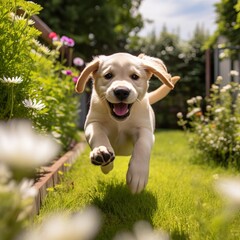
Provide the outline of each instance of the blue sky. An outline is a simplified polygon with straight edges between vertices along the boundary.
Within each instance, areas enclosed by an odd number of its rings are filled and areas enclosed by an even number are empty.
[[[180,31],[180,35],[182,39],[186,40],[190,38],[197,24],[201,25],[211,33],[213,33],[216,28],[215,19],[216,19],[213,4],[220,1],[216,0],[143,0],[140,11],[145,19],[153,20],[153,24],[147,24],[145,28],[141,31],[141,35],[145,36],[149,33],[155,28],[156,33],[159,33],[164,25],[166,25],[168,30],[172,32]]]

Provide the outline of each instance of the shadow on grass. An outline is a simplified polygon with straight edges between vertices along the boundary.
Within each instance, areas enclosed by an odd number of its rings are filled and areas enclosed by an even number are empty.
[[[176,230],[172,232],[171,235],[171,239],[174,240],[189,240],[190,239],[188,235],[183,232],[178,232],[180,231]]]
[[[102,239],[107,240],[111,240],[115,236],[117,232],[121,231],[132,230],[134,223],[140,220],[147,220],[152,226],[152,217],[157,207],[157,201],[154,195],[150,192],[145,191],[141,193],[136,195],[132,195],[124,183],[121,184],[109,184],[105,186],[105,190],[102,196],[95,197],[92,202],[92,204],[98,207],[102,211],[103,217],[103,225],[100,233],[97,238],[98,240]],[[104,185],[107,183],[101,182],[99,183]]]

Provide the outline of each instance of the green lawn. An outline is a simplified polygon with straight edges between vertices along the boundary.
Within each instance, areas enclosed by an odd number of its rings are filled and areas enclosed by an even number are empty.
[[[99,167],[91,165],[89,159],[89,148],[87,148],[73,167],[71,171],[65,175],[63,183],[54,191],[49,193],[37,219],[38,222],[47,214],[51,212],[66,209],[70,211],[76,211],[89,204],[97,206],[101,210],[103,217],[103,225],[97,239],[106,240],[110,240],[117,232],[125,230],[131,230],[135,222],[139,220],[146,220],[156,229],[162,229],[166,231],[171,235],[171,239],[192,239],[196,240],[207,239],[240,239],[240,213],[236,216],[226,229],[222,225],[221,215],[224,205],[219,196],[214,193],[213,186],[216,176],[237,175],[233,170],[228,170],[218,167],[209,166],[196,163],[196,157],[193,151],[189,148],[186,135],[180,131],[158,131],[156,134],[156,142],[151,156],[150,175],[149,182],[145,191],[138,195],[132,195],[126,186],[125,179],[129,158],[125,157],[116,157],[114,170],[107,175],[102,174]]]

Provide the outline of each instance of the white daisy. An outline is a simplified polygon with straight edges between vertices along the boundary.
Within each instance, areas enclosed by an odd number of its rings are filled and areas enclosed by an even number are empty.
[[[23,169],[30,170],[44,165],[52,161],[57,154],[59,150],[59,146],[53,139],[48,136],[39,135],[34,131],[30,122],[21,120],[14,120],[6,122],[0,122],[0,162],[11,168],[18,169]]]
[[[177,115],[177,116],[179,119],[183,118],[183,116],[182,112],[178,112]]]
[[[218,193],[230,203],[231,205],[235,205],[236,207],[240,207],[240,178],[234,177],[236,178],[231,177],[233,178],[226,178],[218,179],[215,186]]]
[[[190,105],[194,105],[196,102],[196,98],[192,98],[188,100],[187,99],[187,104]]]
[[[20,16],[15,14],[16,13],[11,12],[9,15],[11,20],[14,21],[22,21],[26,22],[27,20],[28,25],[34,25],[35,23],[35,21],[31,19],[28,19],[28,21],[25,17],[24,19],[24,16]]]
[[[7,84],[19,84],[24,80],[20,77],[11,77],[13,78],[3,76],[3,78],[0,78],[0,82]]]
[[[218,76],[216,80],[216,84],[221,84],[223,80],[223,77],[222,76]],[[213,84],[213,88],[216,87],[216,85],[215,84]],[[217,86],[217,87],[219,87]],[[217,88],[217,89],[219,89]]]
[[[219,113],[224,111],[226,109],[223,107],[221,108],[217,108],[215,111],[215,113]]]
[[[223,93],[226,92],[232,88],[233,87],[229,84],[226,85],[219,91]]]
[[[208,112],[212,109],[211,105],[207,105],[206,108],[206,109]]]
[[[16,186],[16,190],[21,198],[21,204],[25,206],[24,207],[20,212],[17,218],[18,221],[26,219],[26,217],[32,212],[33,206],[32,202],[33,204],[34,199],[37,195],[38,192],[36,188],[33,186],[34,182],[33,180],[25,179],[24,179]]]
[[[197,101],[201,101],[202,100],[202,96],[197,96],[196,99]]]
[[[86,239],[94,239],[99,229],[101,222],[101,217],[99,211],[93,207],[88,207],[83,211],[77,213],[73,215],[68,215],[67,213],[57,214],[48,217],[42,224],[39,228],[32,228],[18,239],[21,240],[43,240],[41,239],[50,240],[62,240],[69,239],[67,240]]]
[[[32,99],[26,99],[23,101],[22,102],[26,108],[29,108],[39,110],[43,110],[41,109],[45,108],[45,104],[43,104],[41,100],[37,102],[37,101],[36,99],[30,100]]]
[[[41,47],[42,45],[38,40],[34,39],[31,40],[34,45],[38,47]]]
[[[199,108],[195,108],[190,112],[188,113],[186,117],[189,118],[196,114],[196,113],[201,112],[201,109]]]
[[[113,240],[123,240],[121,239],[128,240],[168,240],[170,239],[167,233],[163,231],[159,230],[154,230],[150,224],[148,222],[144,221],[139,221],[135,223],[133,229],[133,233],[131,232],[123,232],[119,233],[115,236]]]
[[[16,215],[15,213],[16,221],[22,220],[25,220],[28,215],[32,212],[34,199],[35,198],[37,194],[37,190],[33,185],[34,181],[24,178],[26,179],[22,179],[19,183],[13,180],[9,181],[1,186],[0,189],[0,194],[2,194],[6,196],[9,196],[10,201],[8,205],[10,208],[10,204],[12,208],[11,208],[10,212],[14,212],[18,213]],[[5,205],[0,206],[4,208]],[[4,202],[4,197],[3,200]]]
[[[48,55],[50,54],[50,49],[47,47],[43,45],[41,45],[40,50],[41,51],[45,54]]]
[[[221,59],[223,59],[228,56],[226,54],[225,52],[221,52],[219,55],[220,60]]]
[[[19,185],[19,189],[21,194],[21,197],[24,201],[24,199],[33,198],[37,195],[37,190],[34,186],[33,188],[34,181],[32,180],[27,179],[23,179],[20,183]]]
[[[220,87],[215,84],[212,84],[211,88],[214,90],[218,90],[219,88]]]
[[[239,76],[239,72],[235,70],[231,70],[230,72],[230,76]]]

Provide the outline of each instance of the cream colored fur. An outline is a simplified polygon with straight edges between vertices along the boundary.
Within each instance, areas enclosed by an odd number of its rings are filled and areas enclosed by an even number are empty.
[[[81,74],[76,85],[76,91],[80,93],[84,91],[85,85],[91,75],[93,82],[93,87],[89,112],[85,124],[85,136],[92,150],[90,154],[91,162],[96,165],[100,165],[102,170],[105,174],[112,170],[115,155],[131,155],[126,178],[129,187],[132,193],[138,193],[142,191],[148,182],[150,155],[154,140],[155,117],[151,105],[163,98],[168,94],[180,77],[171,77],[162,61],[142,54],[137,57],[126,53],[118,53],[108,56],[100,56],[96,58],[90,63],[86,67]],[[161,87],[150,93],[147,93],[149,80],[153,74],[159,78],[163,83]]]

